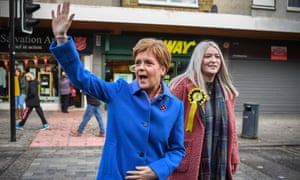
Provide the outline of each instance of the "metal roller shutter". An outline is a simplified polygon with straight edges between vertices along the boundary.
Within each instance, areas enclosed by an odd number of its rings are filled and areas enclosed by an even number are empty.
[[[230,69],[231,73],[234,83],[238,90],[240,94],[237,100],[236,107],[236,111],[239,112],[243,111],[243,104],[246,103],[260,104],[259,110],[260,112],[273,113],[289,113],[293,112],[298,113],[300,112],[300,62],[292,61],[262,61],[240,60],[230,60]]]

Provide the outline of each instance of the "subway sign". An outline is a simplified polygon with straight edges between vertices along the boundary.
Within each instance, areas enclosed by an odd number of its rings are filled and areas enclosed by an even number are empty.
[[[194,40],[190,41],[178,40],[163,40],[163,41],[167,46],[171,53],[172,54],[182,55],[186,55],[190,52],[189,50],[194,48],[197,44],[198,43]]]

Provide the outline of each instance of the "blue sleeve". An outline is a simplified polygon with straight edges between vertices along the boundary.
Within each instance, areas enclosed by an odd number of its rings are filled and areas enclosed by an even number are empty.
[[[106,82],[90,72],[84,68],[83,64],[81,63],[79,54],[76,49],[73,39],[70,36],[68,41],[58,46],[56,41],[52,42],[49,49],[68,76],[72,84],[77,88],[84,91],[89,94],[105,102],[109,102],[120,87],[122,83],[118,83]]]
[[[170,136],[169,143],[169,149],[165,155],[165,157],[161,159],[150,164],[151,169],[155,172],[158,177],[158,179],[167,179],[172,173],[179,165],[182,159],[185,155],[184,138],[184,111],[183,104],[181,101],[179,104],[180,106],[177,117],[176,123],[175,123]]]

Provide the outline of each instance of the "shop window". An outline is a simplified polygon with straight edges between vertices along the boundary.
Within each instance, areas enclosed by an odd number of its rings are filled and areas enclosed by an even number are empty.
[[[288,0],[287,5],[287,10],[294,11],[300,11],[300,0]]]
[[[119,79],[120,78],[122,78],[128,82],[130,82],[135,78],[134,73],[130,71],[130,66],[134,63],[130,60],[131,61],[123,60],[108,60],[106,61],[105,72],[105,80],[108,81],[115,81]]]
[[[42,54],[18,53],[15,58],[15,68],[20,68],[23,74],[28,73],[26,72],[31,72],[39,82],[39,94],[41,102],[58,102],[58,65],[54,57],[48,54]],[[1,54],[1,55],[0,66],[0,102],[9,102],[9,89],[11,85],[9,75],[9,68],[10,66],[9,55],[6,53]]]
[[[265,9],[275,9],[275,0],[253,0],[252,3],[252,8]]]
[[[198,0],[139,0],[138,2],[141,4],[156,5],[168,6],[172,6],[189,7],[193,7],[197,8],[199,7],[198,2]]]
[[[178,62],[177,67],[177,75],[181,74],[185,72],[189,63],[189,61],[180,61],[182,62]]]
[[[8,76],[8,59],[6,60],[1,60],[0,63],[0,102],[7,101],[8,101],[8,95],[7,82],[9,78],[7,78]]]
[[[39,96],[52,96],[53,92],[52,94],[53,90],[52,92],[53,86],[52,88],[53,81],[52,72],[39,72],[38,75],[38,79],[40,83],[39,84]]]

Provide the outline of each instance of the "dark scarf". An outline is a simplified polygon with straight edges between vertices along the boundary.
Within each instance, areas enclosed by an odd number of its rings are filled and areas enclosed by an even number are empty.
[[[228,118],[226,105],[224,96],[221,88],[217,80],[215,84],[215,89],[212,93],[210,100],[205,103],[205,113],[199,112],[204,116],[201,117],[205,126],[205,134],[203,146],[200,163],[199,177],[197,178],[200,180],[226,180],[227,160],[227,154],[228,132]],[[201,107],[199,107],[200,112],[201,111]],[[205,118],[202,117],[205,116]]]

